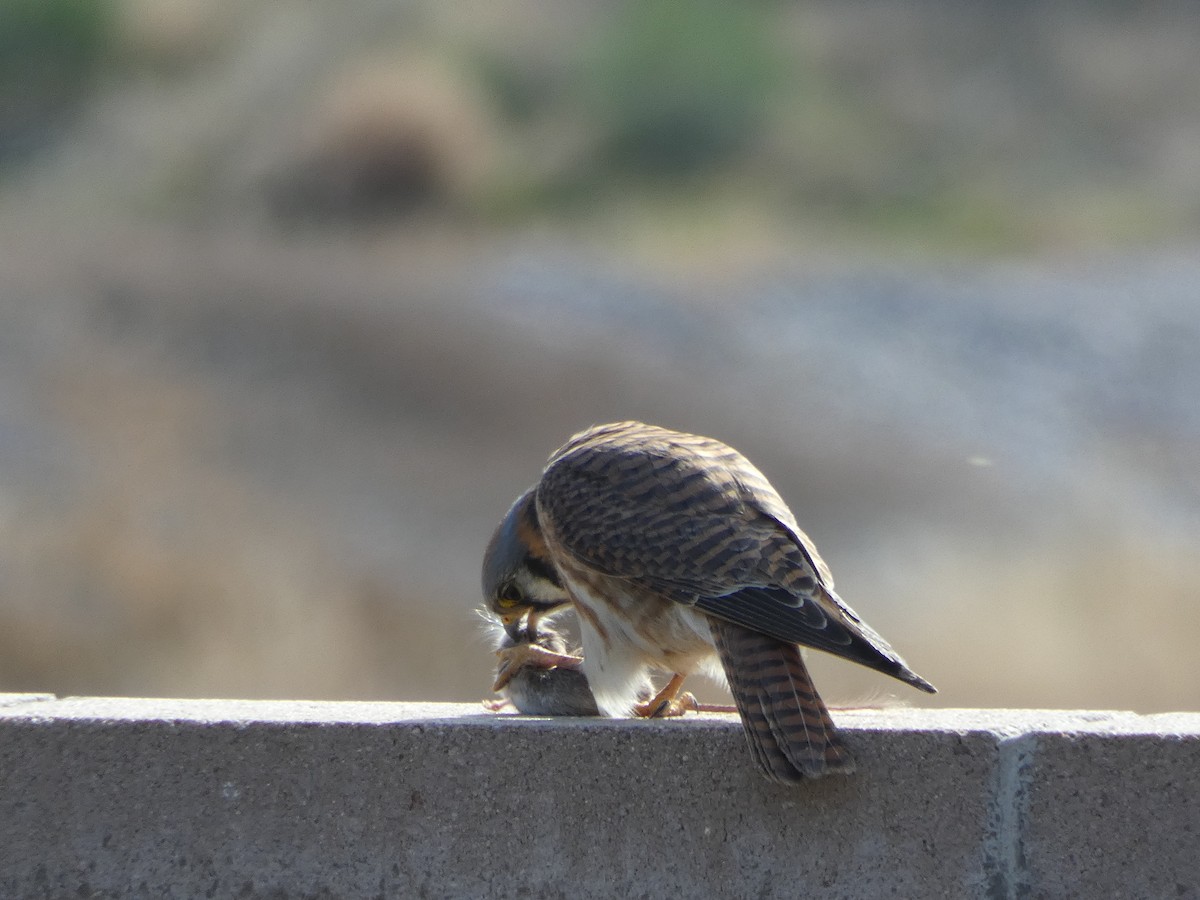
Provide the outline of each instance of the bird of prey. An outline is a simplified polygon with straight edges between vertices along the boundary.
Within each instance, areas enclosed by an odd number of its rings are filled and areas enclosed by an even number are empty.
[[[832,773],[852,773],[854,764],[810,678],[798,645],[819,649],[875,669],[932,694],[936,689],[919,675],[834,592],[830,571],[766,477],[739,452],[717,440],[636,422],[618,422],[579,432],[552,454],[538,482],[515,501],[490,540],[483,563],[484,601],[513,637],[543,616],[572,605],[578,614],[583,650],[582,668],[601,713],[611,716],[664,714],[687,676],[697,670],[727,678],[754,758],[767,778],[787,784]],[[671,674],[666,687],[648,702],[636,697],[649,669]]]

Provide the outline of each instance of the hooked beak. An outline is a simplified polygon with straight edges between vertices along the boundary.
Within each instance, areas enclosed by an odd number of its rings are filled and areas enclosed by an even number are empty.
[[[528,608],[502,614],[500,618],[506,633],[514,643],[521,643],[532,642],[536,637],[536,624],[541,613]]]
[[[521,630],[522,614],[505,614],[501,619],[505,631],[510,639],[515,643],[520,643],[519,638]]]

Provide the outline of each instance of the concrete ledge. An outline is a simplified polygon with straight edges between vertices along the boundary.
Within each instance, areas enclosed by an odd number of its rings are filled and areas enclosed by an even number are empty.
[[[750,896],[755,897],[1200,897],[1200,714],[1140,716],[1129,713],[977,710],[856,711],[837,715],[859,759],[859,775],[788,789],[768,784],[752,767],[735,717],[707,715],[672,721],[554,720],[491,715],[471,705],[154,700],[0,695],[0,898],[125,897],[153,898],[600,897]]]

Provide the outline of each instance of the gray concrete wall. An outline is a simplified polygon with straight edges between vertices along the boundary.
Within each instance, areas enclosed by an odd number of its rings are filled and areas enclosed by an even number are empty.
[[[789,789],[769,784],[754,771],[733,716],[704,715],[669,721],[552,720],[499,716],[459,704],[189,701],[0,695],[0,898],[73,898],[682,897],[1200,897],[1200,714],[911,709],[837,713],[859,761],[859,774]]]

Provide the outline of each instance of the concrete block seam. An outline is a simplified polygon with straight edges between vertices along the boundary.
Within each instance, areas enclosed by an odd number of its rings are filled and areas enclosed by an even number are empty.
[[[1032,884],[1025,848],[1026,827],[1029,813],[1030,777],[1038,747],[1038,736],[1034,733],[1024,733],[999,738],[995,774],[988,803],[988,823],[983,846],[986,896],[991,900],[1018,900],[1032,895]]]

